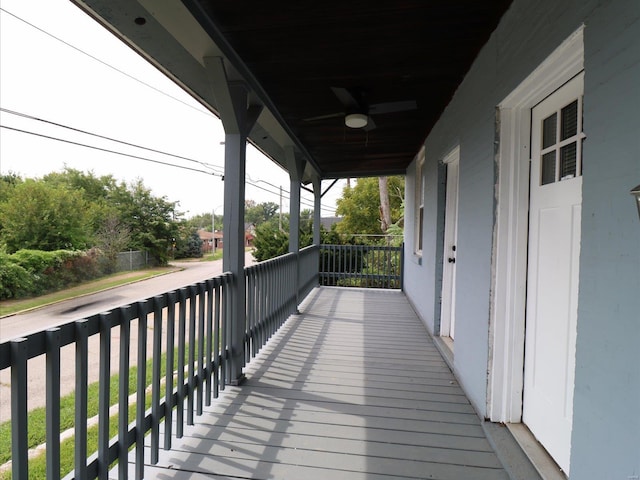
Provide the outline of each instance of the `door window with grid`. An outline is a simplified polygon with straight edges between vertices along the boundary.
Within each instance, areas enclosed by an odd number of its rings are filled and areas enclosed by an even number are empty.
[[[582,145],[585,138],[582,125],[582,96],[547,117],[542,122],[540,185],[545,185],[578,177],[582,175]]]

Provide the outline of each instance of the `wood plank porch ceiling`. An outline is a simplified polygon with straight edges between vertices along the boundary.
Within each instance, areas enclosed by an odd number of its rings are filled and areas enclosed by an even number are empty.
[[[324,178],[403,173],[420,148],[421,144],[448,103],[478,53],[512,0],[405,0],[389,2],[373,2],[369,0],[341,0],[289,2],[186,0],[186,4],[206,15],[206,21],[214,24],[259,82],[289,127],[313,158]],[[362,93],[363,102],[369,104],[415,100],[417,109],[372,115],[376,128],[369,131],[346,128],[342,115],[310,122],[305,119],[346,111],[330,87],[353,88]]]
[[[359,480],[419,478],[494,480],[506,480],[508,476],[485,436],[478,417],[402,292],[324,287],[315,289],[301,305],[301,314],[290,318],[246,369],[248,380],[242,387],[228,387],[198,419],[195,426],[187,427],[183,439],[174,439],[172,450],[160,452],[160,461],[156,466],[145,465],[147,478],[186,479],[234,478],[239,479],[293,478],[310,480],[333,478]]]
[[[286,169],[285,149],[293,145],[297,155],[309,162],[303,181],[309,182],[314,171],[323,178],[340,178],[404,173],[503,15],[513,0],[403,0],[376,2],[369,0],[283,1],[155,0],[71,0],[155,65],[213,112],[218,113],[218,107],[205,66],[204,57],[224,58],[228,81],[239,81],[248,85],[251,103],[266,106],[249,136],[250,142]],[[370,129],[345,127],[345,113],[368,113],[376,128]],[[411,108],[386,108],[397,102],[410,102]]]

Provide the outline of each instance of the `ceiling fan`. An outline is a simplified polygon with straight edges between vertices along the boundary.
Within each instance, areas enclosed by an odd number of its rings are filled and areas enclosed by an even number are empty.
[[[361,88],[330,87],[344,107],[344,111],[304,119],[304,121],[310,122],[332,118],[343,117],[346,126],[354,129],[361,128],[367,131],[374,129],[376,126],[371,115],[399,112],[417,109],[417,104],[415,100],[388,102],[373,104],[369,105],[366,100],[366,92]]]

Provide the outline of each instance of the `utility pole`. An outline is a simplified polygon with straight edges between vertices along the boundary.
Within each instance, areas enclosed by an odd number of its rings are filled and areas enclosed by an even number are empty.
[[[282,225],[282,210],[283,206],[282,199],[282,186],[280,186],[279,189],[279,202],[280,200],[279,209],[279,231],[281,231],[283,230]]]

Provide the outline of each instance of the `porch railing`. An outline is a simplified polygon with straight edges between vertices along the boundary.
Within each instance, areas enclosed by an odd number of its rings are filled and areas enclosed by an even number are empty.
[[[327,286],[334,286],[402,289],[403,273],[403,246],[353,245],[332,245],[322,244],[320,248],[320,285]]]
[[[11,367],[11,405],[12,479],[17,480],[28,479],[28,433],[27,388],[29,377],[28,360],[42,355],[46,356],[46,467],[48,480],[60,478],[60,445],[61,349],[67,345],[75,349],[75,374],[74,469],[66,479],[107,479],[110,465],[118,461],[118,478],[128,479],[129,448],[135,446],[135,479],[144,477],[144,438],[150,431],[151,463],[157,463],[160,448],[170,449],[173,429],[178,438],[182,437],[185,420],[189,426],[226,384],[230,374],[232,316],[229,307],[234,291],[232,274],[226,273],[217,277],[107,312],[0,344],[0,370]],[[317,245],[303,250],[297,255],[292,253],[246,268],[244,277],[247,302],[245,338],[245,361],[249,361],[296,308],[303,295],[312,289],[317,278]],[[95,355],[99,356],[98,448],[96,453],[87,452],[88,422],[88,375],[90,360]],[[110,411],[110,374],[114,370],[119,373],[117,415]],[[129,379],[133,356],[136,367],[135,419],[129,419],[130,398]],[[118,434],[111,439],[109,427],[117,423]],[[164,432],[161,446],[160,426],[164,421]],[[147,379],[147,364],[151,370],[151,384]],[[112,353],[118,364],[112,369]]]
[[[74,470],[65,477],[71,479],[107,479],[110,465],[117,461],[118,478],[128,479],[129,448],[135,445],[135,479],[144,477],[144,438],[150,432],[151,464],[158,461],[160,448],[171,449],[172,434],[179,438],[183,435],[184,424],[192,425],[194,420],[231,380],[231,327],[234,284],[231,272],[126,306],[0,344],[0,370],[11,368],[11,437],[12,479],[17,480],[28,479],[28,408],[29,359],[46,356],[46,470],[48,479],[60,479],[61,373],[62,348],[75,349]],[[246,293],[246,317],[244,341],[245,363],[250,361],[320,279],[326,285],[382,286],[396,288],[401,285],[401,249],[389,247],[317,245],[245,268],[244,278]],[[99,364],[98,395],[98,445],[95,454],[87,450],[89,364],[97,360]],[[111,404],[110,374],[119,373],[116,414]],[[137,366],[135,397],[130,395],[129,378],[132,366]],[[117,436],[110,436],[111,425],[117,425]],[[135,415],[129,416],[131,404],[135,402]],[[160,426],[163,422],[165,431],[161,443]]]

